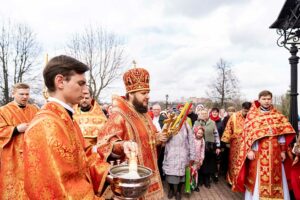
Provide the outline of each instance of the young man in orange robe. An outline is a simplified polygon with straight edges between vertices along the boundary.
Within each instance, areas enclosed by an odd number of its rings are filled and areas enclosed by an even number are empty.
[[[95,195],[101,188],[105,181],[110,165],[104,162],[93,160],[94,169],[91,168],[91,164],[87,160],[86,154],[84,150],[84,139],[77,123],[73,118],[74,111],[73,107],[80,102],[83,97],[83,93],[87,91],[85,72],[90,69],[86,65],[75,59],[67,56],[61,55],[51,59],[46,66],[43,72],[44,81],[49,93],[48,101],[36,115],[30,124],[25,134],[24,155],[24,163],[25,169],[24,184],[26,193],[30,199],[96,199],[101,198]],[[102,173],[102,178],[100,181],[97,174],[93,173],[97,178],[91,177],[91,170],[96,169],[96,173]],[[135,149],[125,143],[123,149],[129,152]],[[93,184],[98,184],[96,188]]]
[[[124,160],[124,155],[122,149],[122,144],[126,141],[135,141],[137,144],[139,154],[138,155],[138,164],[149,168],[154,172],[147,192],[142,199],[153,200],[163,199],[163,188],[157,164],[157,145],[159,145],[167,140],[166,134],[157,132],[152,120],[147,111],[148,111],[149,91],[150,93],[149,81],[150,77],[148,71],[143,68],[134,68],[127,71],[122,77],[126,87],[126,97],[113,96],[112,101],[112,113],[98,137],[98,151],[102,158],[107,159],[114,159],[116,158]],[[116,134],[118,138],[114,137]]]
[[[286,158],[286,154],[287,148],[295,136],[295,131],[285,116],[276,110],[272,105],[272,92],[265,90],[259,93],[259,99],[253,103],[248,113],[245,121],[242,139],[241,150],[238,155],[239,173],[237,180],[236,190],[245,191],[245,199],[290,199],[287,181],[287,176],[289,173],[284,166]]]
[[[228,121],[222,137],[221,140],[222,141],[230,144],[229,157],[224,159],[228,159],[228,165],[229,163],[228,170],[226,175],[226,179],[228,183],[234,187],[234,181],[235,181],[238,174],[237,167],[238,165],[237,160],[240,149],[240,146],[242,142],[242,135],[244,124],[245,119],[249,110],[251,106],[251,102],[244,102],[242,105],[242,110],[239,111],[232,114]]]
[[[0,199],[24,199],[25,195],[23,178],[24,180],[23,151],[24,133],[27,128],[29,123],[32,119],[38,110],[37,107],[28,103],[29,97],[30,89],[29,85],[22,83],[18,83],[13,86],[13,93],[12,93],[14,100],[6,105],[1,107],[0,108]]]

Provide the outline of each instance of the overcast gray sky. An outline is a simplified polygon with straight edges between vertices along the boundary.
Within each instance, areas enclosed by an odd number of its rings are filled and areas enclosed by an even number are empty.
[[[149,70],[151,77],[151,101],[164,100],[167,93],[172,101],[183,96],[188,97],[192,96],[205,97],[208,83],[215,78],[213,67],[220,58],[230,62],[235,73],[239,79],[241,91],[245,98],[252,100],[256,98],[259,91],[267,88],[277,95],[285,93],[290,84],[290,68],[288,60],[289,54],[287,50],[276,45],[277,35],[275,30],[268,29],[270,25],[276,20],[285,0],[108,0],[50,0],[46,1],[40,0],[0,0],[0,18],[9,18],[18,22],[24,22],[32,27],[43,47],[44,53],[48,52],[50,58],[63,52],[64,47],[69,37],[74,33],[82,30],[89,25],[96,25],[103,26],[107,29],[114,32],[125,39],[127,45],[125,50],[129,60],[135,59],[139,65]],[[124,94],[124,87],[121,80],[115,82],[111,88],[105,91],[103,98],[109,99],[112,94]],[[125,66],[126,70],[130,67],[129,63]]]

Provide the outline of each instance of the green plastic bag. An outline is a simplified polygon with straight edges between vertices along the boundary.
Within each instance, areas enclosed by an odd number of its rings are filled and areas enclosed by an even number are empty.
[[[190,173],[191,179],[190,177],[191,190],[195,190],[196,187],[197,189],[198,179],[198,174],[197,170],[195,166],[191,166],[190,169]]]
[[[191,179],[191,175],[190,166],[187,166],[185,172],[185,193],[186,193],[190,194],[191,192],[191,181],[190,183]]]

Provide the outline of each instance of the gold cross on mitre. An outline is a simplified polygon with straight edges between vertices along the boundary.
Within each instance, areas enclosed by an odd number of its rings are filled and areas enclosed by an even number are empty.
[[[137,64],[135,60],[132,61],[133,67],[133,68],[137,68]]]

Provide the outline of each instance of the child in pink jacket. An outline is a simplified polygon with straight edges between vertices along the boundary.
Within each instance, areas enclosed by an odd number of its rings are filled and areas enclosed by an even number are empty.
[[[197,173],[195,174],[194,175],[196,182],[196,187],[194,190],[197,192],[199,192],[198,178],[199,170],[202,165],[204,159],[205,153],[205,141],[203,137],[205,129],[204,128],[204,127],[197,125],[199,126],[194,126],[195,140],[195,162],[193,167]]]

